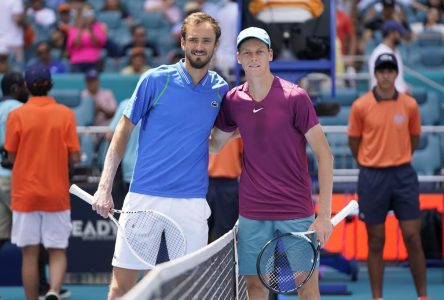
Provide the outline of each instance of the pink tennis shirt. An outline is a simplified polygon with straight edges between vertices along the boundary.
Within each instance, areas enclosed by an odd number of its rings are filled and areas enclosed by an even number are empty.
[[[215,125],[224,132],[231,132],[239,128],[244,144],[243,168],[240,179],[239,202],[240,215],[249,219],[264,220],[285,220],[309,217],[314,213],[314,208],[311,193],[311,181],[308,170],[305,133],[319,122],[310,99],[305,91],[294,84],[277,77],[275,77],[271,88],[267,96],[260,102],[255,102],[249,94],[248,82],[227,92]]]

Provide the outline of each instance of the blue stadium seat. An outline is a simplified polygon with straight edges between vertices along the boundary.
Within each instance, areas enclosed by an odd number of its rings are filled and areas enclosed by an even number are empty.
[[[413,46],[410,50],[409,61],[406,62],[409,66],[417,70],[425,70],[423,69],[431,70],[435,69],[436,70],[442,70],[444,67],[444,46],[430,46],[420,47],[411,45]]]
[[[81,91],[77,89],[52,89],[50,92],[50,96],[54,97],[58,103],[64,104],[65,105],[71,108],[74,108],[80,105],[81,99]]]
[[[439,125],[441,117],[440,101],[437,93],[433,91],[428,90],[423,87],[413,87],[412,90],[412,95],[416,100],[419,106],[421,117],[421,125]]]
[[[319,118],[320,124],[324,126],[341,125],[347,125],[348,123],[348,119],[351,107],[352,106],[341,105],[340,110],[337,115],[333,116],[320,116]]]
[[[122,19],[122,13],[119,11],[100,11],[98,14],[97,19],[107,25],[108,30],[113,30],[118,28],[123,20]]]
[[[359,96],[359,91],[355,89],[336,89],[336,94],[334,98],[330,95],[331,91],[322,90],[319,96],[319,100],[322,102],[337,102],[341,105],[345,105],[350,106]]]
[[[440,140],[438,136],[431,134],[423,134],[420,139],[420,143],[418,149],[414,152],[412,164],[416,171],[421,175],[435,175],[441,169],[442,165],[442,160],[440,146]]]

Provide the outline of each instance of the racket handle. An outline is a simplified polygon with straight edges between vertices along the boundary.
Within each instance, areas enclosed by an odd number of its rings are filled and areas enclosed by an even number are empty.
[[[331,219],[331,223],[335,226],[339,223],[347,216],[351,214],[356,212],[359,207],[357,201],[355,200],[351,200],[348,204],[347,206],[346,206],[337,214]]]
[[[91,205],[92,205],[93,197],[93,196],[83,190],[75,184],[72,184],[69,190],[70,193],[77,196],[78,197]]]

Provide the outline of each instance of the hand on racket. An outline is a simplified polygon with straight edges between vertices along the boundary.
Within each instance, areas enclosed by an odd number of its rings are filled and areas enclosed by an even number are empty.
[[[104,218],[108,218],[109,214],[113,213],[114,207],[114,202],[111,193],[107,193],[99,188],[95,194],[94,195],[91,203],[90,204],[92,205],[92,209],[95,211]]]
[[[257,259],[256,266],[258,275],[264,286],[275,293],[284,294],[293,294],[307,282],[309,281],[318,263],[321,244],[316,240],[316,231],[308,231],[306,232],[292,232],[280,234],[269,241],[264,245],[259,254]],[[348,215],[355,212],[358,208],[358,203],[353,199],[349,204],[331,219],[331,225],[335,226]]]
[[[181,229],[176,222],[167,216],[159,212],[149,210],[141,211],[124,211],[113,209],[112,213],[118,213],[122,215],[120,220],[124,220],[120,223],[108,210],[108,216],[117,226],[119,231],[128,247],[134,256],[148,267],[153,268],[159,255],[166,256],[171,260],[183,256],[186,252],[186,239]],[[89,194],[74,184],[69,189],[70,192],[91,205],[93,200],[93,196]],[[166,244],[166,249],[160,247],[162,237],[164,237]],[[168,253],[158,253],[165,249]]]

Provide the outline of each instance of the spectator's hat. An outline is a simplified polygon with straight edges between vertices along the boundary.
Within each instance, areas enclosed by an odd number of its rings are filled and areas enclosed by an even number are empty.
[[[397,61],[396,56],[391,53],[384,53],[380,55],[376,59],[374,68],[376,72],[376,70],[387,69],[395,69],[398,73],[398,65]]]
[[[88,70],[85,74],[85,79],[88,80],[95,80],[99,78],[99,72],[95,69],[92,69]]]
[[[407,31],[402,24],[401,24],[395,20],[388,20],[383,23],[382,30],[384,34],[394,31],[399,32],[400,35],[403,36],[407,34]]]
[[[50,86],[52,83],[52,79],[50,71],[48,68],[39,64],[34,64],[27,68],[25,72],[25,81],[27,85],[27,86],[31,87],[32,86]]]
[[[395,0],[383,0],[381,1],[384,7],[394,7],[395,5]]]
[[[269,36],[267,32],[263,29],[256,27],[248,27],[240,32],[238,35],[237,40],[237,48],[239,49],[240,44],[247,39],[254,38],[258,39],[264,43],[270,48],[271,46],[271,41]]]

